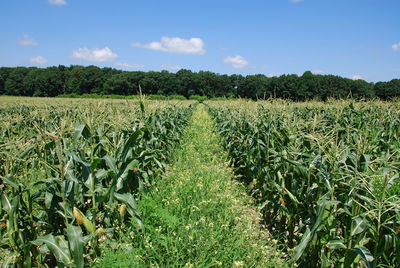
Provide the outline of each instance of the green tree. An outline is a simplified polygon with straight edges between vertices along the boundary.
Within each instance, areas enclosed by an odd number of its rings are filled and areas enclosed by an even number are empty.
[[[374,91],[376,95],[377,96],[382,99],[387,100],[392,99],[390,98],[400,97],[400,79],[394,79],[388,82],[379,82],[374,85]]]
[[[106,94],[107,92],[103,87],[105,80],[107,80],[109,76],[115,73],[120,73],[123,71],[118,71],[114,72],[108,69],[102,70],[95,66],[90,66],[86,67],[80,66],[71,66],[68,73],[67,84],[67,93],[84,94],[95,93]]]
[[[217,76],[215,73],[207,71],[201,71],[198,73],[199,85],[199,90],[198,95],[204,95],[210,98],[218,96],[217,95],[217,91],[219,90],[215,88],[218,86],[217,80]]]
[[[269,86],[269,78],[264,75],[258,74],[256,75],[250,75],[246,76],[244,85],[242,87],[243,92],[243,96],[241,97],[245,97],[255,99],[261,99],[268,98],[272,93]]]
[[[369,99],[375,96],[375,94],[373,88],[373,84],[360,79],[359,80],[355,80],[350,82],[350,86],[351,94],[352,97],[358,99],[364,98]]]
[[[115,94],[128,95],[139,94],[139,84],[144,94],[172,95],[177,94],[187,97],[194,95],[206,96],[210,98],[224,96],[228,97],[235,96],[257,99],[272,98],[284,98],[299,101],[314,99],[326,100],[330,98],[372,98],[376,96],[382,99],[388,99],[400,96],[400,79],[394,79],[388,82],[369,83],[363,80],[354,80],[332,75],[314,75],[308,70],[300,77],[294,74],[283,75],[270,78],[261,74],[243,76],[234,74],[229,76],[206,71],[194,72],[182,69],[175,73],[171,73],[165,70],[158,72],[153,71],[147,72],[136,71],[132,72],[123,71],[112,68],[101,68],[92,65],[87,67],[72,65],[68,67],[62,65],[40,69],[33,67],[0,67],[0,94],[31,96],[53,96],[70,93],[81,94],[91,93],[100,94]]]
[[[143,79],[140,80],[140,83],[143,95],[144,94],[155,94],[157,93],[158,85],[157,80],[152,77],[145,75]]]
[[[184,69],[182,69],[177,72],[175,76],[178,81],[178,86],[177,91],[176,89],[177,94],[182,95],[189,98],[189,94],[188,90],[191,90],[192,95],[197,93],[199,90],[196,89],[200,88],[200,84],[196,76],[192,71]]]
[[[130,82],[129,81],[129,76],[125,73],[119,73],[121,74],[116,74],[111,76],[105,81],[104,86],[104,92],[111,94],[127,95],[127,93],[132,91],[133,90],[129,90],[132,86]]]
[[[24,78],[23,82],[23,86],[25,93],[24,95],[33,96],[42,96],[51,97],[56,96],[62,93],[62,90],[64,83],[62,72],[56,67],[50,67],[45,69],[34,69],[29,72]]]
[[[227,94],[232,97],[236,96],[240,96],[242,91],[241,88],[242,87],[245,80],[245,79],[242,75],[234,74],[229,77],[230,81],[230,86],[231,90],[232,91]]]
[[[2,76],[0,74],[0,95],[3,94],[4,94],[4,80]]]
[[[135,95],[140,93],[139,90],[139,84],[141,85],[140,81],[145,77],[146,73],[144,72],[138,71],[134,71],[136,72],[127,72],[127,76],[130,84],[130,88],[128,88],[127,93],[129,95]]]
[[[35,68],[17,67],[15,68],[11,68],[11,69],[7,78],[6,79],[4,87],[4,94],[8,95],[25,96],[31,96],[31,92],[25,90],[23,83],[23,81],[26,75],[32,70],[37,69]]]
[[[173,73],[169,73],[168,75],[164,74],[162,75],[165,75],[165,78],[163,86],[163,94],[166,95],[174,95],[178,94],[178,93],[177,89],[181,87],[180,82],[177,78],[176,80],[176,75]],[[166,72],[165,70],[164,72]]]
[[[302,100],[302,101],[311,99],[320,98],[321,98],[319,90],[320,86],[319,84],[319,80],[316,75],[312,75],[311,71],[306,71],[299,79],[299,84],[297,92],[297,100]]]

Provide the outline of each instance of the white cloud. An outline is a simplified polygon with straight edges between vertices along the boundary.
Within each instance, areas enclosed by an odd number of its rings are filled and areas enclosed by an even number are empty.
[[[304,0],[290,0],[291,3],[299,3],[303,1]]]
[[[28,37],[30,36],[27,35],[23,35],[23,38],[21,39],[19,39],[18,44],[22,46],[34,46],[38,45],[37,41],[34,40]]]
[[[177,65],[165,64],[163,64],[160,66],[162,70],[174,71],[178,71],[179,70],[183,68]]]
[[[396,51],[400,51],[400,42],[392,45],[392,49]]]
[[[272,77],[278,77],[282,75],[279,73],[270,73],[266,75],[268,76],[267,77],[271,78]]]
[[[41,56],[37,56],[37,57],[30,58],[29,61],[31,63],[37,65],[43,65],[47,63],[48,61],[48,60]]]
[[[54,5],[65,5],[67,4],[66,0],[48,0],[49,4]]]
[[[364,80],[365,78],[365,77],[361,75],[354,75],[350,77],[352,78],[350,79],[357,80],[361,79]]]
[[[112,61],[118,57],[118,55],[112,52],[108,47],[104,47],[103,49],[89,49],[85,47],[86,48],[78,48],[78,50],[74,50],[72,56],[72,57],[79,60],[83,60],[93,62],[107,62]]]
[[[142,64],[132,64],[120,62],[116,62],[118,63],[115,63],[115,66],[126,68],[127,68],[137,69],[142,68],[146,66]]]
[[[234,68],[243,68],[247,66],[248,65],[248,61],[243,57],[238,55],[236,56],[229,56],[225,58],[224,57],[224,62],[230,64]]]
[[[314,74],[321,74],[326,73],[322,70],[316,69],[318,70],[312,70],[311,72]]]
[[[205,53],[203,40],[199,38],[195,38],[185,39],[177,37],[165,37],[167,36],[161,38],[160,42],[151,42],[147,44],[143,44],[136,42],[132,43],[132,46],[137,47],[153,50],[167,52],[171,53],[188,54],[197,54],[201,55]]]

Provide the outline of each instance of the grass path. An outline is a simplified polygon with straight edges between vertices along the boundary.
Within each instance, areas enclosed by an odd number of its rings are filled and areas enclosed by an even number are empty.
[[[213,123],[203,104],[199,104],[196,109],[191,119],[191,123],[186,131],[180,148],[176,151],[174,163],[170,166],[165,176],[159,180],[153,190],[139,202],[139,208],[143,215],[145,229],[143,233],[138,235],[136,231],[126,235],[121,243],[123,249],[116,251],[107,250],[100,264],[103,267],[281,267],[282,263],[271,241],[266,234],[260,231],[258,223],[259,215],[251,207],[250,200],[242,186],[231,179],[233,175],[227,164],[227,157],[219,143],[219,137],[213,132]]]

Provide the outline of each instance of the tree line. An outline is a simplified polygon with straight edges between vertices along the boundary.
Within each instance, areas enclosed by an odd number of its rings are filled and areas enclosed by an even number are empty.
[[[345,98],[368,99],[377,97],[385,100],[400,96],[400,78],[385,82],[370,83],[363,80],[354,80],[333,75],[324,75],[312,74],[309,70],[300,76],[294,74],[282,75],[278,77],[270,77],[260,74],[246,76],[235,74],[231,75],[221,74],[205,71],[193,72],[189,70],[182,69],[175,73],[164,70],[160,72],[150,71],[146,72],[140,71],[124,71],[106,67],[102,68],[95,66],[82,66],[72,65],[68,67],[62,65],[45,68],[27,67],[0,67],[0,95],[30,96],[44,96],[51,97],[66,94],[98,94],[137,95],[140,91],[144,94],[152,94],[168,96],[173,95],[181,95],[187,98],[194,95],[205,96],[209,98],[218,97],[236,97],[256,99],[281,98],[302,101],[311,99],[326,100],[330,98]]]

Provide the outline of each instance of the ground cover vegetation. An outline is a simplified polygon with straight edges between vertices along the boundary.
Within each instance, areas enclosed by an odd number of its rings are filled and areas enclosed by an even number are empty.
[[[0,102],[0,196],[0,263],[4,266],[30,267],[35,266],[81,267],[95,260],[101,253],[101,245],[104,240],[113,239],[124,233],[127,222],[136,224],[137,230],[143,228],[142,217],[137,207],[136,202],[142,192],[149,188],[155,177],[162,173],[187,124],[192,110],[191,101],[177,103],[148,101],[143,98],[137,101],[101,100],[29,99],[25,98],[1,97]]]
[[[151,190],[144,195],[142,199],[137,202],[143,217],[144,231],[140,233],[135,232],[122,236],[120,240],[109,243],[103,258],[96,266],[103,267],[284,267],[282,255],[277,249],[270,236],[260,229],[260,215],[253,206],[251,198],[247,194],[242,184],[232,179],[233,175],[232,171],[228,166],[227,157],[220,145],[220,138],[214,131],[213,121],[203,105],[198,105],[194,113],[189,126],[185,132],[180,148],[174,153],[174,161],[168,168],[165,176],[158,178]]]
[[[0,95],[35,96],[46,96],[50,97],[61,95],[74,96],[85,95],[119,98],[131,95],[137,95],[141,92],[147,95],[165,96],[178,95],[182,98],[188,98],[193,95],[204,96],[208,98],[221,97],[235,97],[255,99],[281,98],[299,101],[314,99],[325,100],[332,98],[342,99],[347,98],[365,99],[378,98],[386,100],[400,96],[400,78],[385,82],[370,83],[363,80],[354,80],[333,75],[316,75],[308,71],[301,75],[287,74],[276,77],[268,77],[261,74],[244,76],[235,74],[231,75],[224,75],[206,71],[194,72],[183,69],[175,73],[164,71],[159,72],[151,71],[147,72],[139,71],[123,71],[111,68],[101,68],[94,66],[79,66],[73,65],[68,67],[61,65],[47,68],[25,67],[0,67]]]
[[[400,165],[400,103],[337,101],[325,103],[312,102],[302,103],[291,103],[286,101],[254,102],[237,101],[233,102],[216,102],[206,101],[210,112],[215,119],[217,130],[231,159],[231,165],[256,201],[263,216],[264,223],[270,232],[281,244],[291,257],[291,263],[304,267],[400,267],[400,181],[399,177]]]

